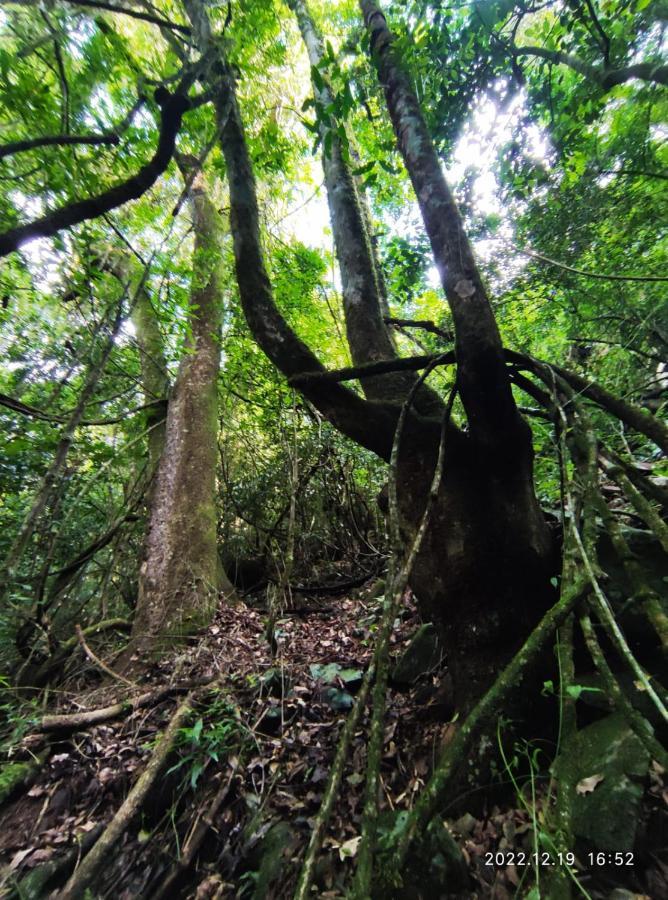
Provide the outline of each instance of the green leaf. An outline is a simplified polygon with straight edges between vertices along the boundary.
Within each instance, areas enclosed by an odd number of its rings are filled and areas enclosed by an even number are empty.
[[[311,66],[311,76],[314,84],[317,89],[321,91],[325,89],[325,83],[321,73],[317,66]]]

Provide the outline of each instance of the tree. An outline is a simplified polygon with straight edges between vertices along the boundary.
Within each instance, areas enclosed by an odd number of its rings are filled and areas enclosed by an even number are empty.
[[[369,47],[406,171],[413,187],[452,318],[456,347],[437,361],[442,366],[456,364],[456,388],[467,424],[463,427],[452,416],[447,423],[444,475],[432,521],[411,577],[426,614],[440,625],[460,705],[469,709],[554,599],[560,552],[541,510],[534,487],[532,432],[518,410],[511,385],[518,385],[554,415],[554,398],[522,373],[548,378],[538,362],[505,351],[486,287],[452,193],[443,176],[441,163],[402,55],[411,42],[410,33],[395,41],[378,6],[361,3]],[[275,303],[263,249],[253,165],[237,96],[237,82],[244,84],[243,57],[253,50],[233,37],[227,46],[218,38],[235,22],[214,14],[196,0],[184,4],[190,26],[154,20],[178,65],[175,90],[161,85],[154,94],[162,118],[157,151],[138,173],[85,200],[75,200],[31,222],[10,228],[0,240],[7,254],[29,237],[55,233],[78,222],[87,221],[145,193],[168,166],[184,116],[204,121],[212,103],[230,191],[231,227],[241,305],[254,338],[277,367],[338,430],[385,460],[389,460],[401,406],[416,383],[415,371],[431,360],[400,359],[386,326],[380,267],[373,253],[371,226],[356,179],[370,170],[352,163],[357,151],[350,116],[357,106],[350,87],[343,86],[333,49],[324,45],[305,2],[291,0],[311,65],[312,101],[317,120],[311,127],[322,147],[324,172],[342,284],[343,304],[353,369],[329,372],[290,326]],[[425,503],[437,455],[443,404],[433,391],[421,386],[401,437],[399,463],[399,513],[405,538],[415,532]],[[524,11],[516,20],[502,3],[489,20],[483,15],[457,25],[477,49],[487,48],[492,58],[479,72],[478,85],[488,85],[505,54],[505,29],[523,26]],[[666,443],[662,423],[560,368],[557,376],[660,444]],[[587,32],[602,40],[606,29],[591,10],[585,15]],[[440,10],[432,30],[423,30],[411,44],[418,54],[424,38],[438,32]],[[9,148],[14,155],[34,150],[39,144],[16,141]],[[574,41],[587,41],[575,23],[562,26]],[[173,595],[174,588],[155,590],[145,582],[141,594]],[[340,382],[360,378],[365,398]],[[96,136],[82,135],[82,142],[107,141],[108,129]],[[57,146],[57,135],[47,135],[41,146]],[[264,14],[251,3],[249,14],[260,18]],[[540,9],[525,12],[541,21]],[[209,564],[206,582],[214,585]]]
[[[228,600],[234,593],[220,562],[217,540],[216,478],[218,419],[217,385],[220,360],[220,345],[224,295],[221,273],[222,227],[214,205],[208,196],[198,159],[180,156],[179,161],[186,183],[195,238],[194,242],[189,335],[168,405],[164,444],[150,503],[150,513],[143,560],[140,568],[139,591],[129,652],[163,649],[170,641],[209,623],[222,591]]]

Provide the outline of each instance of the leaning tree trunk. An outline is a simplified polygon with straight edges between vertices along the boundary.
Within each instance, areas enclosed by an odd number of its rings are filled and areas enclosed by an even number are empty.
[[[467,432],[450,429],[440,494],[411,580],[425,611],[441,630],[459,706],[467,710],[481,695],[539,619],[554,595],[549,581],[556,568],[552,540],[534,492],[531,431],[518,412],[511,391],[500,334],[460,216],[409,81],[398,62],[384,16],[373,1],[360,0],[370,39],[370,45],[402,156],[414,188],[455,326],[458,387],[468,422]],[[416,527],[423,508],[436,455],[437,432],[421,426],[406,434],[399,465],[400,509],[404,526],[410,533]]]
[[[208,623],[217,604],[220,590],[232,595],[232,589],[222,571],[217,550],[216,474],[218,417],[217,385],[220,357],[220,335],[222,315],[222,290],[220,281],[221,229],[218,215],[205,190],[202,176],[199,172],[193,179],[189,195],[195,238],[191,295],[193,311],[190,321],[190,333],[169,404],[164,447],[151,500],[150,518],[140,573],[138,604],[132,630],[131,650],[160,650],[166,643]]]

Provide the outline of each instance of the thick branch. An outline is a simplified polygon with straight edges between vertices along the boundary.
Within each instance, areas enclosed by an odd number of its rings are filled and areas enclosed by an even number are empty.
[[[349,154],[338,129],[344,128],[334,113],[328,122],[321,116],[319,131],[323,146],[322,159],[331,223],[341,275],[343,305],[348,343],[353,363],[359,365],[378,360],[394,359],[397,354],[383,317],[380,287],[370,236],[360,196],[352,174]],[[322,38],[312,18],[306,0],[287,0],[288,6],[294,11],[315,78],[313,82],[313,94],[317,108],[335,109],[335,97],[322,70],[325,57]],[[370,399],[397,401],[404,399],[415,378],[391,370],[393,374],[367,380],[362,386],[365,395]],[[440,412],[441,398],[424,391],[416,406],[424,411]]]
[[[99,871],[105,864],[119,839],[139,812],[151,788],[155,783],[173,748],[178,732],[191,713],[192,695],[189,695],[176,711],[162,735],[145,769],[97,842],[76,870],[60,894],[61,900],[73,900],[84,895],[88,887],[95,879]]]
[[[41,732],[70,732],[90,727],[131,713],[139,709],[154,706],[173,694],[186,692],[196,687],[204,686],[211,682],[212,678],[195,680],[178,684],[164,686],[136,697],[117,702],[109,706],[86,711],[67,714],[48,715],[43,717],[37,730]]]
[[[439,365],[450,365],[455,363],[455,353],[453,351],[447,354],[426,355],[385,360],[360,366],[346,367],[336,370],[319,370],[300,373],[290,378],[290,382],[293,386],[301,388],[310,383],[337,382],[366,379],[391,372],[404,371],[417,371],[426,367],[436,360],[440,359]]]
[[[17,227],[0,235],[0,258],[16,250],[22,245],[37,238],[50,237],[62,230],[102,215],[132,200],[140,197],[152,186],[167,167],[174,152],[176,136],[180,128],[182,117],[191,104],[183,93],[171,94],[163,88],[159,88],[155,98],[161,109],[161,124],[158,144],[154,157],[135,174],[123,182],[93,197],[72,203],[51,212],[41,218]]]
[[[638,407],[616,396],[600,385],[574,372],[552,364],[550,368],[577,392],[591,400],[632,428],[655,442],[668,455],[668,428],[662,421]],[[520,367],[526,367],[541,378],[545,377],[545,364],[524,354],[505,350],[506,359]]]
[[[241,302],[246,320],[255,339],[272,362],[289,378],[308,372],[325,372],[324,367],[310,349],[297,337],[276,307],[260,244],[259,212],[254,178],[231,74],[226,69],[225,61],[221,58],[219,68],[225,71],[225,84],[215,102],[221,145],[226,163],[230,193],[230,223],[233,236],[236,272]],[[316,382],[306,382],[300,388],[303,393],[337,429],[385,459],[389,457],[394,427],[398,412],[393,405],[366,401],[338,384],[324,380]],[[202,9],[190,1],[186,7],[193,23],[202,21]],[[206,32],[200,39],[207,40]]]

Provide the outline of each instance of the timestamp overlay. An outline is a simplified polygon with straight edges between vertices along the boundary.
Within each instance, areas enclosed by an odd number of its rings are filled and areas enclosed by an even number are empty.
[[[557,853],[552,853],[548,851],[533,852],[515,851],[487,851],[483,858],[484,865],[498,868],[510,866],[550,867],[559,866],[565,866],[572,867],[576,865],[576,861],[585,868],[591,868],[607,866],[622,866],[626,867],[634,865],[634,853],[630,851],[603,851],[589,852],[578,857],[573,852]]]

